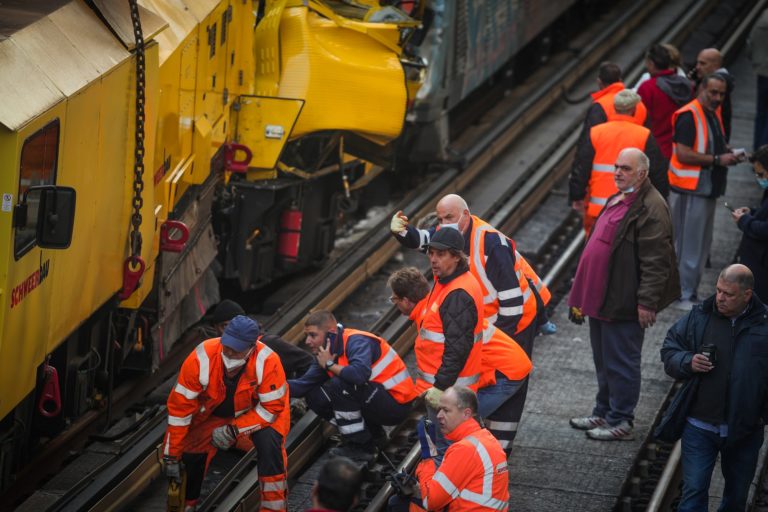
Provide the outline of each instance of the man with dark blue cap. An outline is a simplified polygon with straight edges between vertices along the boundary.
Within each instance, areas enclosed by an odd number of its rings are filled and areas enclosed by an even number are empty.
[[[249,437],[259,454],[257,463],[261,493],[261,510],[286,510],[287,478],[284,441],[290,427],[289,393],[283,369],[278,355],[260,341],[260,330],[257,322],[243,315],[231,319],[220,338],[211,338],[199,344],[183,363],[176,385],[168,398],[168,426],[163,448],[166,476],[180,481],[182,465],[186,473],[186,511],[195,509],[207,467],[218,449],[228,449],[236,443],[239,437]]]

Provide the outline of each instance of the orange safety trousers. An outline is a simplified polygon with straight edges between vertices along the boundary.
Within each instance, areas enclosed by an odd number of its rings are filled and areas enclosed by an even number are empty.
[[[239,435],[235,446],[245,452],[254,448],[254,440],[260,449],[257,461],[261,494],[260,511],[287,511],[287,456],[284,437],[270,427],[254,432],[251,436]],[[182,458],[187,475],[187,483],[185,505],[192,506],[198,502],[203,481],[211,461],[219,450],[211,444],[213,430],[230,423],[232,419],[212,416],[191,428],[182,443]]]

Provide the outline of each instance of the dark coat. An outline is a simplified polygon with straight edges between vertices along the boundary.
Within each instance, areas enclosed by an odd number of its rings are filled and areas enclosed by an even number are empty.
[[[727,409],[728,443],[732,443],[759,429],[768,418],[768,309],[754,294],[747,314],[737,321],[732,341],[733,355],[729,384]],[[654,434],[659,439],[672,442],[680,438],[689,408],[695,395],[701,376],[691,370],[691,361],[694,354],[700,352],[701,345],[708,342],[704,337],[707,324],[714,312],[715,297],[712,296],[683,316],[669,329],[661,349],[661,357],[668,375],[684,382],[670,404]]]
[[[618,226],[612,243],[605,297],[599,313],[600,317],[617,321],[638,321],[637,308],[639,304],[658,312],[680,297],[679,279],[673,241],[671,218],[667,204],[647,178],[639,188],[637,197]]]
[[[760,207],[741,217],[738,222],[738,227],[743,233],[738,253],[740,262],[750,268],[754,274],[755,284],[754,292],[764,301],[768,301],[768,190],[763,195],[762,203]]]

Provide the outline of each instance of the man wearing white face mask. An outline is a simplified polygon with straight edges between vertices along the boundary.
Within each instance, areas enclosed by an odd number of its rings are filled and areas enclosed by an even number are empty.
[[[165,474],[171,479],[180,480],[182,468],[186,473],[186,511],[194,510],[208,465],[218,449],[227,449],[233,446],[239,437],[249,436],[259,455],[257,463],[261,493],[261,510],[286,510],[287,483],[285,441],[290,425],[289,393],[284,372],[278,355],[260,341],[260,328],[254,320],[242,315],[231,320],[220,338],[209,339],[197,346],[182,365],[176,385],[168,398],[168,427],[163,446]]]
[[[608,198],[593,227],[579,262],[568,302],[572,321],[581,324],[589,316],[590,338],[598,385],[594,408],[589,416],[572,418],[569,423],[573,428],[586,431],[588,437],[598,440],[633,440],[634,410],[639,399],[641,374],[640,367],[644,330],[654,324],[657,312],[671,303],[680,295],[670,213],[665,200],[648,179],[649,159],[639,148],[625,148],[619,154],[615,163],[614,180],[619,192]]]

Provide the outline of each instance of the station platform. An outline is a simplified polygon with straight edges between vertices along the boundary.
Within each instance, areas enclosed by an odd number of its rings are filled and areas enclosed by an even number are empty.
[[[668,328],[686,312],[671,306],[658,314],[656,324],[646,331],[642,355],[642,384],[640,401],[636,410],[635,441],[591,441],[583,432],[570,428],[568,421],[570,417],[590,415],[597,387],[587,322],[579,327],[567,319],[567,301],[563,300],[556,309],[552,319],[559,329],[555,335],[538,337],[534,349],[534,366],[526,405],[510,461],[510,510],[535,512],[558,510],[604,511],[613,509],[634,459],[674,381],[665,374],[658,352]],[[732,147],[751,150],[755,103],[755,78],[746,55],[741,55],[729,69],[736,79],[736,92],[733,96],[733,122]],[[710,268],[705,271],[698,292],[700,299],[712,295],[719,271],[732,262],[742,236],[727,208],[717,207]],[[726,195],[717,202],[725,200],[734,207],[759,205],[761,192],[755,181],[751,166],[745,163],[730,169]],[[722,491],[720,472],[715,468],[709,510],[716,510]]]

